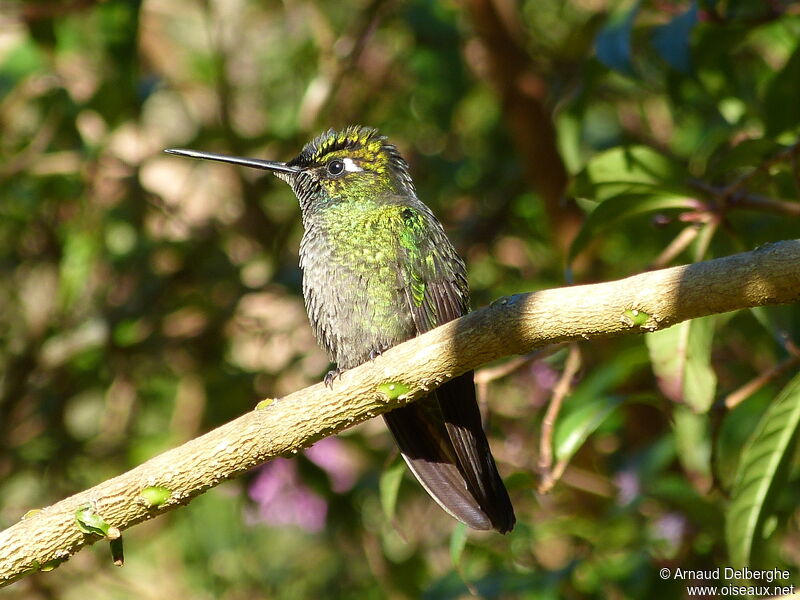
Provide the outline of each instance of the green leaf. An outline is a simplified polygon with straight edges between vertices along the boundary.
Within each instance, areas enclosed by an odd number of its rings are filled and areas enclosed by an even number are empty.
[[[712,178],[728,178],[734,173],[740,171],[749,172],[767,158],[775,155],[788,148],[770,139],[759,138],[737,141],[736,145],[723,144],[710,156],[707,177]]]
[[[631,77],[635,77],[631,56],[631,32],[639,7],[638,1],[629,10],[618,12],[611,16],[610,20],[597,36],[595,46],[598,59],[608,67]]]
[[[66,308],[70,308],[85,290],[90,276],[94,267],[94,261],[97,251],[97,243],[93,235],[82,231],[70,231],[64,242],[60,270],[60,292],[62,304]]]
[[[685,472],[693,476],[691,478],[694,483],[698,483],[698,478],[702,479],[701,491],[707,491],[707,487],[711,482],[711,436],[708,415],[696,413],[684,406],[676,406],[673,412],[675,440],[678,458]]]
[[[554,432],[554,455],[557,461],[569,460],[592,433],[596,431],[616,408],[625,400],[621,397],[609,395],[609,391],[628,379],[637,370],[647,363],[648,357],[642,346],[638,345],[615,356],[601,368],[593,370],[573,391],[566,400]]]
[[[587,439],[623,401],[621,397],[609,396],[601,396],[589,400],[565,416],[559,419],[554,436],[554,455],[558,461],[569,460]]]
[[[556,123],[556,130],[558,138],[558,148],[566,167],[570,173],[577,172],[581,167],[583,160],[581,152],[584,141],[582,137],[584,123],[575,114],[568,111],[561,111],[555,115]]]
[[[112,333],[114,343],[122,347],[128,347],[138,343],[145,339],[151,333],[150,328],[144,319],[123,319],[117,324]]]
[[[400,460],[383,472],[380,477],[379,484],[380,501],[385,515],[389,521],[394,520],[397,499],[399,492],[400,486],[405,469],[404,461]]]
[[[59,566],[68,559],[66,558],[56,558],[42,564],[40,568],[41,572],[49,572],[53,570]]]
[[[149,507],[156,507],[162,505],[168,500],[169,500],[172,494],[171,490],[163,486],[149,486],[144,488],[143,488],[139,495]]]
[[[731,495],[732,499],[726,515],[726,537],[731,564],[738,568],[750,565],[754,547],[760,537],[765,523],[771,514],[776,494],[787,482],[789,474],[788,463],[795,449],[800,418],[800,373],[788,383],[765,413],[743,450]]]
[[[624,220],[638,215],[665,210],[693,210],[698,207],[695,201],[684,196],[663,195],[625,194],[614,197],[600,204],[587,217],[569,250],[568,263],[572,262],[588,244],[593,239],[602,231]]]
[[[602,368],[595,369],[579,383],[566,400],[562,414],[566,415],[573,408],[578,408],[596,397],[606,395],[617,386],[625,382],[639,369],[648,364],[649,358],[643,345],[637,345],[616,354],[605,363]]]
[[[640,327],[645,325],[652,316],[646,312],[636,309],[626,309],[623,313],[623,319],[633,327]]]
[[[382,383],[377,386],[377,390],[388,398],[391,399],[396,399],[408,394],[411,390],[411,387],[401,382],[385,382],[387,383]]]
[[[0,66],[0,80],[4,85],[0,87],[0,91],[4,91],[3,88],[11,82],[6,80],[16,81],[34,73],[46,71],[47,67],[47,63],[45,54],[39,46],[29,38],[25,38],[24,40],[11,50],[4,53],[4,59]]]
[[[91,506],[87,505],[81,507],[76,511],[75,516],[78,527],[83,533],[90,534],[96,534],[105,537],[108,533],[110,527],[101,516],[94,512]]]
[[[692,2],[690,8],[684,13],[676,17],[666,24],[655,28],[652,39],[652,45],[662,58],[672,67],[681,73],[688,74],[692,72],[692,65],[690,49],[690,37],[693,30],[698,21],[698,10],[696,2]]]
[[[743,448],[775,397],[775,389],[764,387],[752,394],[748,399],[727,412],[714,433],[714,470],[715,478],[719,487],[725,490],[732,490],[735,480],[738,467],[741,460]]]
[[[270,406],[274,403],[276,399],[274,398],[266,398],[257,403],[255,410],[264,410]]]
[[[687,194],[691,192],[685,183],[689,178],[689,174],[683,166],[655,149],[642,145],[615,147],[595,155],[586,164],[582,171],[575,176],[570,189],[571,195],[603,201],[618,195],[628,193],[664,193]]]
[[[659,381],[659,386],[664,394],[675,402],[684,403],[697,413],[707,412],[713,403],[716,387],[716,376],[710,363],[712,342],[716,315],[684,322],[663,330],[646,334],[645,339],[651,358],[653,370]]]
[[[764,110],[765,132],[767,136],[774,136],[784,131],[797,127],[800,122],[800,102],[797,95],[798,83],[800,79],[800,45],[799,43],[782,69],[775,74],[767,85],[763,101]]]
[[[453,530],[450,540],[450,555],[453,566],[457,568],[460,564],[460,561],[467,542],[467,526],[459,522]]]

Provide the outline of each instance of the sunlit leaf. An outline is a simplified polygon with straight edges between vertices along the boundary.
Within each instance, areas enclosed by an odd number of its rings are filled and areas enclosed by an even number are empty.
[[[673,426],[678,457],[685,472],[691,475],[692,482],[696,484],[701,491],[706,491],[711,482],[711,438],[708,414],[699,414],[684,406],[676,406],[673,412]]]
[[[450,555],[453,566],[457,568],[460,564],[461,558],[466,545],[467,537],[467,527],[462,523],[458,523],[454,528],[450,538]]]
[[[692,190],[686,184],[689,175],[684,166],[651,147],[639,145],[616,147],[597,154],[591,158],[573,180],[570,191],[572,195],[589,198],[600,201],[625,193],[687,193]]]
[[[686,211],[696,209],[698,204],[693,200],[684,196],[666,195],[646,195],[637,193],[619,195],[600,204],[588,216],[570,248],[568,256],[568,262],[572,262],[579,253],[602,231],[624,220],[638,215],[668,210],[681,210]]]
[[[787,464],[795,449],[800,418],[800,373],[787,384],[763,416],[744,449],[738,466],[735,483],[731,493],[732,499],[726,515],[726,537],[731,564],[738,568],[751,564],[754,549],[761,536],[763,526],[773,507],[776,494],[787,481],[788,473]]]
[[[648,355],[643,345],[637,345],[616,354],[605,362],[602,369],[593,369],[576,387],[568,397],[564,405],[565,410],[569,410],[573,406],[577,407],[597,396],[606,394],[617,386],[622,384],[636,372],[648,363]]]
[[[25,40],[18,44],[9,52],[5,55],[5,59],[0,64],[0,81],[3,85],[0,88],[0,92],[5,92],[4,88],[6,84],[16,83],[16,80],[45,68],[45,56],[40,47],[29,40]]]
[[[162,505],[171,497],[172,493],[170,489],[163,486],[148,486],[143,488],[139,494],[148,507],[157,507]]]
[[[554,438],[554,454],[557,460],[569,460],[585,441],[606,419],[622,402],[622,398],[610,396],[601,396],[590,400],[564,417],[559,419]]]
[[[565,402],[562,413],[557,422],[554,434],[554,455],[557,460],[569,460],[591,434],[597,430],[614,410],[623,402],[624,398],[608,394],[647,362],[647,356],[642,347],[636,347],[616,356],[601,368],[596,369],[579,384]]]
[[[700,319],[689,320],[663,330],[646,334],[645,339],[650,353],[653,369],[663,393],[674,402],[684,403],[697,413],[706,413],[713,403],[716,388],[716,376],[710,363],[712,342],[716,317],[710,316]]]
[[[776,155],[787,148],[771,139],[759,138],[737,141],[736,145],[723,144],[715,152],[709,160],[708,170],[709,176],[725,177],[739,171],[748,172],[766,158]]]
[[[75,513],[75,518],[79,529],[84,533],[105,536],[109,531],[109,524],[98,514],[94,510],[90,505],[86,505],[79,508]]]
[[[62,302],[65,307],[70,307],[73,302],[77,300],[86,287],[88,279],[92,271],[94,258],[98,249],[97,240],[89,233],[74,230],[65,240],[60,268],[60,294]]]
[[[652,45],[667,63],[681,73],[688,74],[692,71],[692,65],[690,47],[690,37],[698,19],[698,8],[696,2],[692,2],[688,10],[665,24],[654,29],[652,39]]]
[[[379,482],[379,488],[381,504],[384,512],[388,520],[392,520],[395,514],[396,504],[403,475],[405,471],[405,465],[403,461],[398,461],[388,468],[381,474]]]

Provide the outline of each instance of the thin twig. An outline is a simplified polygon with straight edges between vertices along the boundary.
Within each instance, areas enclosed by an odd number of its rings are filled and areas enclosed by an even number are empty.
[[[791,355],[795,357],[800,358],[800,347],[797,346],[792,339],[789,338],[787,333],[787,335],[784,339],[784,346],[787,352]]]
[[[794,216],[800,216],[800,203],[778,199],[756,194],[747,193],[742,189],[750,180],[762,173],[768,173],[771,167],[781,162],[788,160],[793,174],[796,186],[800,191],[800,173],[798,169],[798,156],[800,152],[800,141],[765,159],[755,167],[746,173],[742,174],[731,183],[723,187],[714,186],[703,181],[695,180],[688,182],[694,187],[709,195],[717,201],[719,210],[723,212],[727,209],[741,208]]]
[[[694,254],[694,261],[697,262],[704,260],[712,239],[718,228],[721,219],[716,215],[700,229]]]
[[[800,202],[795,202],[777,199],[759,195],[748,194],[746,195],[738,195],[730,199],[730,207],[755,210],[791,216],[796,217],[800,217]]]
[[[482,368],[476,371],[474,377],[479,405],[483,406],[487,403],[488,393],[488,386],[491,382],[506,377],[527,364],[551,355],[563,348],[566,344],[553,344],[540,350],[521,356],[515,357],[498,365]]]
[[[531,361],[536,360],[541,357],[544,351],[538,351],[527,355],[515,357],[499,365],[482,368],[475,373],[475,383],[479,385],[486,384],[509,375]]]
[[[660,254],[649,267],[653,269],[658,269],[666,266],[686,249],[698,236],[700,229],[696,224],[690,224],[681,231]]]
[[[560,481],[565,485],[605,498],[613,498],[616,494],[616,486],[605,477],[596,473],[573,465],[566,469],[567,461],[559,461],[554,471],[559,477],[553,481]]]
[[[800,364],[800,356],[791,356],[782,362],[770,369],[762,373],[727,396],[724,402],[726,408],[730,410],[737,406],[746,399],[761,389],[766,385],[780,377],[790,369]]]
[[[568,459],[563,459],[558,461],[551,471],[541,477],[542,478],[537,488],[538,493],[543,494],[549,493],[555,485],[562,477],[569,463]]]
[[[538,467],[542,477],[539,487],[540,493],[546,493],[559,478],[552,472],[553,456],[552,447],[554,426],[564,400],[571,390],[573,380],[581,365],[581,353],[578,345],[574,342],[570,347],[562,375],[554,388],[552,397],[542,422],[539,449],[539,456]]]
[[[741,190],[744,185],[758,174],[766,172],[774,165],[785,160],[791,160],[800,150],[800,141],[791,146],[764,160],[760,164],[750,171],[740,176],[734,181],[723,189],[720,193],[721,198],[726,199],[732,199],[736,193]]]

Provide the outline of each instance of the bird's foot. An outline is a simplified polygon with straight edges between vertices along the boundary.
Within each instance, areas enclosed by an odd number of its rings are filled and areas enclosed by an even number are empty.
[[[373,360],[384,353],[384,352],[390,348],[390,346],[385,346],[383,347],[374,349],[370,351],[369,358],[371,360]]]
[[[342,375],[345,371],[344,369],[334,368],[326,373],[323,381],[326,387],[331,388],[334,380]]]

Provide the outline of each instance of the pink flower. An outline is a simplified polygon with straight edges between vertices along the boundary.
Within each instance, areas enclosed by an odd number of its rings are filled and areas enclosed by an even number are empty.
[[[277,526],[295,525],[309,532],[319,532],[325,527],[328,506],[324,498],[305,485],[298,474],[297,463],[290,459],[277,458],[261,467],[255,480],[249,490],[249,496],[258,506],[258,519],[268,525]],[[307,458],[322,469],[330,478],[332,491],[342,493],[352,488],[358,476],[358,467],[356,458],[351,450],[338,438],[325,438],[304,452]]]
[[[295,461],[278,458],[262,466],[256,479],[250,488],[248,496],[258,504],[258,513],[260,520],[270,525],[277,526],[295,525],[309,532],[318,532],[325,528],[327,512],[327,502],[300,481]]]
[[[312,462],[325,471],[331,482],[332,490],[337,493],[343,493],[352,488],[356,481],[358,473],[357,462],[352,452],[339,438],[329,437],[321,440],[305,451],[306,457]]]

